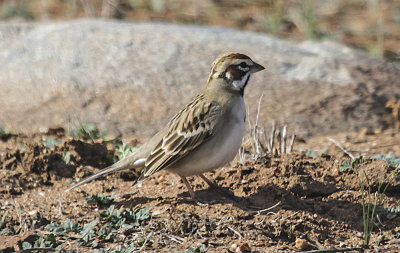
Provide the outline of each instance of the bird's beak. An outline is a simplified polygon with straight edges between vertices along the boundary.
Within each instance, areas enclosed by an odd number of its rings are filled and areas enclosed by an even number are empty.
[[[251,73],[259,72],[260,71],[265,69],[266,68],[261,65],[255,62],[254,63],[254,64],[251,69]]]

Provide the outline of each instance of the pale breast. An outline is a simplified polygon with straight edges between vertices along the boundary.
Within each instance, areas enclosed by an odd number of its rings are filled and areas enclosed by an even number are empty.
[[[245,128],[245,120],[246,112],[243,97],[241,97],[235,100],[231,111],[226,112],[222,126],[216,134],[209,140],[196,149],[190,154],[167,169],[172,172],[182,176],[188,176],[197,175],[223,166],[227,163],[233,160],[239,149],[241,144]]]

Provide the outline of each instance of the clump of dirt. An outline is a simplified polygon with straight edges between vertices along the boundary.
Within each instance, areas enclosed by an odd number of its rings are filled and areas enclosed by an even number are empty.
[[[86,251],[96,248],[117,249],[120,245],[124,249],[131,247],[142,251],[175,252],[191,249],[208,248],[209,252],[227,251],[235,246],[245,245],[253,252],[278,251],[285,252],[289,251],[353,247],[360,247],[363,242],[363,227],[361,194],[359,182],[361,170],[369,177],[372,192],[376,190],[380,177],[388,177],[396,170],[393,166],[382,160],[365,159],[349,169],[342,166],[349,158],[337,153],[326,152],[315,158],[307,156],[304,151],[275,157],[267,156],[257,160],[225,167],[205,175],[224,188],[223,192],[210,187],[197,176],[189,180],[200,200],[207,202],[208,206],[199,206],[191,199],[179,177],[162,171],[144,181],[141,187],[132,186],[132,182],[115,175],[111,175],[83,186],[66,194],[64,190],[73,178],[84,177],[108,165],[104,158],[113,156],[113,149],[107,142],[70,139],[52,149],[47,148],[39,143],[29,144],[23,149],[6,152],[0,162],[0,204],[0,216],[8,211],[0,240],[6,244],[0,246],[0,251],[9,252],[21,249],[23,240],[32,243],[40,238],[45,241],[51,233],[58,246],[65,250]],[[371,249],[378,251],[396,252],[399,248],[400,228],[398,215],[380,210],[371,241]],[[114,205],[116,210],[141,210],[145,207],[152,207],[149,216],[139,223],[112,230],[112,219],[119,217],[118,222],[127,222],[121,211],[115,216],[104,215],[110,205]],[[399,179],[397,175],[383,197],[382,205],[387,208],[400,206]],[[91,231],[92,241],[82,245],[82,227],[97,220]],[[106,205],[93,205],[85,199],[97,193],[105,194],[96,199],[109,198]],[[46,225],[56,226],[69,223],[68,230],[57,234]],[[65,153],[71,154],[67,160]]]
[[[14,195],[23,194],[25,190],[36,188],[42,185],[53,185],[54,181],[60,180],[60,178],[71,178],[75,176],[81,177],[86,176],[95,168],[101,168],[105,166],[108,158],[113,157],[113,150],[109,150],[105,144],[101,142],[91,142],[80,140],[69,139],[62,144],[51,149],[39,142],[27,144],[23,151],[19,149],[13,151],[7,152],[0,157],[0,161],[2,176],[2,183],[0,187],[1,194],[10,194]]]

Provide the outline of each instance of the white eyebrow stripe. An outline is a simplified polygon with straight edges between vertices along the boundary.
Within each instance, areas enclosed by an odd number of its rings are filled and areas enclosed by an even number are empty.
[[[238,68],[243,71],[246,72],[250,69],[248,66],[244,68],[239,65],[238,64]]]

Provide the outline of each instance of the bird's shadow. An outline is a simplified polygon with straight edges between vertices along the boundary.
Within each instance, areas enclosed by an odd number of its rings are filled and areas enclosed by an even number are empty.
[[[325,198],[327,196],[318,196],[306,197],[297,195],[290,191],[273,184],[266,184],[253,189],[253,193],[247,194],[247,196],[239,196],[235,195],[225,187],[222,193],[213,187],[195,191],[196,197],[202,202],[206,202],[208,206],[220,204],[231,204],[235,207],[240,209],[250,214],[264,214],[268,212],[276,212],[281,209],[307,212],[313,214],[317,214],[319,217],[346,223],[351,227],[358,230],[362,228],[362,221],[360,218],[360,223],[354,221],[354,217],[362,217],[362,208],[361,204],[345,200]],[[132,207],[149,203],[154,201],[159,202],[157,205],[173,205],[185,203],[185,204],[198,205],[190,196],[187,192],[182,192],[176,197],[157,197],[153,198],[145,197],[135,197],[115,203],[118,206],[127,206]],[[229,191],[233,194],[226,194],[226,191]]]
[[[224,187],[220,189],[212,187],[205,189],[195,191],[196,196],[199,201],[207,205],[226,204],[231,204],[237,208],[250,213],[256,213],[269,208],[275,204],[280,201],[274,191],[272,185],[268,185],[259,188],[258,191],[248,196],[243,196],[245,197],[235,195],[230,189]],[[186,191],[177,195],[181,200],[181,202],[195,205],[197,204],[190,196]]]

